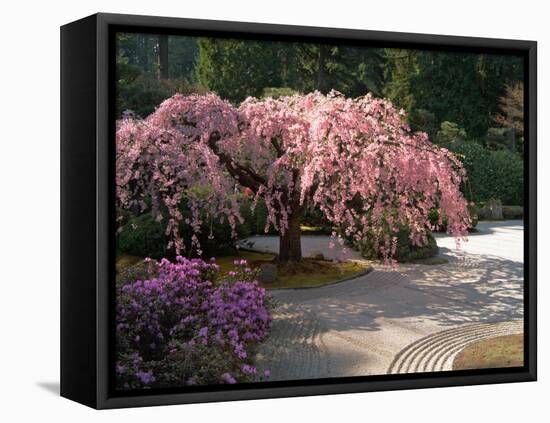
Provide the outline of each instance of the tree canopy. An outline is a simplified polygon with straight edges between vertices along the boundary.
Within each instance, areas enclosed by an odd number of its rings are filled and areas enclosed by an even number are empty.
[[[319,92],[260,100],[250,97],[237,107],[215,95],[176,95],[166,100],[146,119],[122,119],[117,125],[117,199],[121,208],[151,209],[156,219],[166,222],[166,229],[177,252],[184,247],[178,232],[178,223],[182,218],[179,206],[184,200],[191,209],[193,218],[187,222],[197,233],[201,226],[201,211],[230,222],[233,228],[241,218],[235,193],[246,188],[252,192],[256,200],[262,198],[268,210],[268,224],[280,231],[280,260],[296,260],[300,258],[300,218],[307,208],[318,207],[329,221],[342,232],[332,236],[343,244],[342,235],[359,240],[369,231],[375,235],[380,251],[387,260],[395,252],[395,236],[402,224],[411,228],[411,242],[422,246],[430,227],[429,214],[434,207],[440,211],[440,219],[445,219],[449,233],[459,237],[466,235],[470,222],[466,201],[459,190],[465,174],[460,161],[451,153],[430,143],[425,133],[413,133],[403,121],[403,111],[397,109],[388,101],[369,95],[351,100],[334,91],[324,95]],[[200,251],[198,240],[194,235],[194,246]]]

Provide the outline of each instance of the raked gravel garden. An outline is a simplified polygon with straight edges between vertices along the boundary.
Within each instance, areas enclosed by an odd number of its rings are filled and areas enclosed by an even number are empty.
[[[523,333],[523,221],[502,221],[498,222],[480,222],[475,233],[457,251],[453,238],[439,234],[435,235],[442,256],[448,263],[432,265],[420,264],[400,264],[396,266],[374,264],[374,270],[366,275],[335,284],[315,288],[268,290],[277,305],[273,313],[274,318],[270,335],[262,345],[255,359],[258,366],[269,368],[271,372],[270,380],[284,380],[429,371],[451,370],[454,358],[464,347],[474,342],[499,336]],[[328,249],[329,237],[304,236],[302,242],[304,255],[326,247],[326,254],[342,255],[342,250]],[[257,236],[246,241],[254,241],[253,248],[263,252],[276,251],[277,237]],[[360,256],[352,250],[347,250],[348,260],[361,260]]]

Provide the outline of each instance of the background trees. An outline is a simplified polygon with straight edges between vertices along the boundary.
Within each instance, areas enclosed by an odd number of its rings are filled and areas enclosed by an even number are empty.
[[[249,96],[261,97],[265,87],[276,87],[281,86],[281,70],[280,72],[281,59],[277,54],[277,44],[270,42],[201,38],[197,41],[199,48],[198,63],[196,71],[196,76],[199,82],[209,90],[216,92],[224,98],[234,103],[239,103]]]
[[[404,227],[409,228],[409,237],[413,245],[423,246],[427,241],[431,210],[439,210],[440,224],[445,220],[448,233],[458,237],[466,235],[470,224],[469,210],[459,187],[465,174],[462,165],[453,154],[430,143],[425,133],[412,133],[392,103],[369,95],[351,100],[334,92],[324,95],[317,91],[310,94],[261,100],[249,98],[236,108],[216,95],[188,96],[176,95],[166,100],[146,120],[124,119],[118,122],[116,170],[117,202],[120,209],[150,212],[157,221],[162,221],[177,253],[185,247],[179,230],[183,220],[192,228],[193,245],[200,256],[202,249],[197,236],[202,230],[204,212],[222,222],[227,219],[236,236],[237,222],[242,222],[237,193],[247,189],[254,197],[253,210],[261,198],[267,209],[266,233],[270,226],[278,231],[280,239],[279,261],[284,262],[301,260],[301,221],[306,210],[317,208],[336,229],[332,236],[343,245],[344,236],[358,242],[367,236],[373,237],[375,247],[385,259],[393,258],[397,245],[397,233]],[[184,218],[182,204],[191,210],[191,217]]]
[[[524,97],[523,82],[518,82],[513,85],[506,84],[505,88],[505,92],[503,96],[499,98],[499,111],[496,115],[494,120],[498,124],[505,130],[508,135],[509,142],[508,147],[512,152],[518,151],[518,143],[523,144]]]
[[[220,39],[128,33],[117,35],[117,113],[119,117],[125,109],[132,109],[138,116],[146,117],[165,99],[175,94],[203,94],[213,91],[236,106],[249,96],[262,98],[317,91],[326,93],[333,89],[350,98],[362,96],[369,92],[379,97],[385,97],[408,112],[404,117],[412,129],[428,133],[431,141],[456,153],[471,168],[469,185],[462,188],[467,198],[479,204],[495,197],[506,203],[523,204],[523,62],[519,56],[364,47],[349,45],[345,46],[237,39]],[[502,173],[501,165],[505,165],[505,184],[494,178]]]
[[[510,120],[503,108],[517,108],[522,93],[523,63],[520,57],[500,55],[345,46],[325,45],[271,41],[255,41],[240,39],[203,38],[129,33],[118,35],[119,78],[126,86],[140,83],[140,78],[168,79],[180,83],[171,85],[173,90],[185,88],[192,91],[213,91],[236,105],[249,96],[261,97],[268,88],[283,88],[304,93],[316,90],[326,93],[334,89],[349,97],[358,97],[370,92],[378,96],[384,96],[410,113],[408,119],[415,129],[423,130],[434,136],[443,121],[451,121],[466,130],[468,139],[486,139],[488,129],[495,127],[511,128]],[[139,106],[151,110],[158,102],[144,94]],[[137,104],[131,99],[126,101],[127,91],[119,90],[120,104]],[[514,125],[516,134],[520,129],[522,117]]]

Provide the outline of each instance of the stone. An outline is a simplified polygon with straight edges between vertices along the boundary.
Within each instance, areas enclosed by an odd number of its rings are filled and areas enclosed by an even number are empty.
[[[269,284],[274,282],[277,280],[278,274],[277,265],[270,263],[265,263],[260,266],[260,270],[258,276],[258,281],[263,284]]]
[[[320,251],[315,251],[310,254],[310,258],[317,260],[325,260],[324,254]]]
[[[492,220],[503,220],[503,205],[499,199],[489,199],[479,211],[479,215],[485,219]]]

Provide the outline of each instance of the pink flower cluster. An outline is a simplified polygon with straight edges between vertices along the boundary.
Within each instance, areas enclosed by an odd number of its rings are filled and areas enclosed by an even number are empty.
[[[282,234],[288,229],[289,215],[317,206],[335,226],[342,228],[347,237],[358,240],[371,233],[380,238],[380,250],[386,258],[391,258],[395,249],[395,234],[401,224],[411,227],[411,242],[421,245],[426,242],[426,231],[430,229],[428,215],[431,209],[438,208],[441,221],[446,220],[448,232],[459,239],[465,237],[470,221],[466,200],[461,193],[460,186],[466,175],[462,164],[453,154],[430,143],[425,133],[412,133],[403,118],[404,112],[396,109],[389,101],[368,95],[350,100],[335,92],[324,95],[315,91],[310,94],[260,100],[250,97],[237,108],[213,94],[202,96],[174,96],[164,101],[154,113],[144,120],[120,120],[117,131],[117,198],[120,208],[151,208],[159,220],[167,218],[167,233],[171,235],[176,251],[183,247],[177,231],[177,222],[182,218],[177,205],[185,198],[193,211],[191,225],[196,231],[200,230],[199,210],[206,210],[209,215],[229,220],[233,228],[240,219],[236,194],[243,189],[264,200],[268,210],[267,230],[270,224]]]

